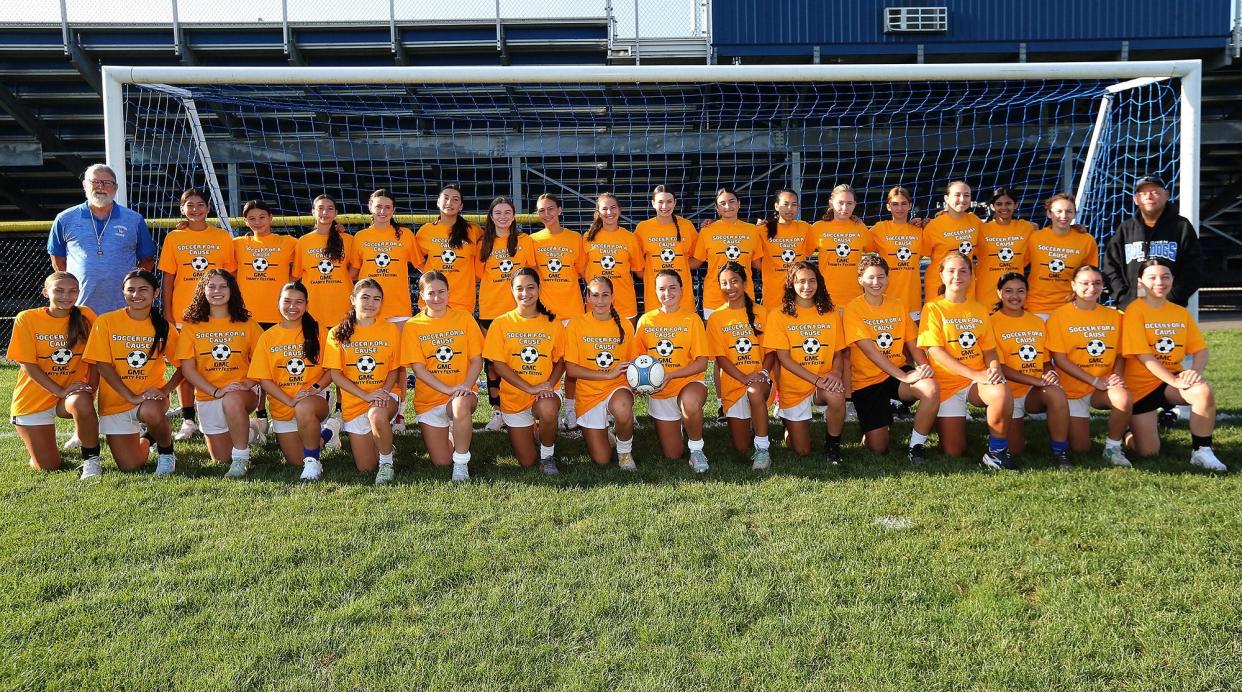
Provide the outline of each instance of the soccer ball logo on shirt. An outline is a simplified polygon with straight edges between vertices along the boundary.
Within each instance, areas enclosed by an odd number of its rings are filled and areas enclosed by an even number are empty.
[[[380,363],[373,357],[369,355],[363,355],[358,357],[355,364],[356,369],[363,374],[370,374],[375,371],[375,370]]]
[[[671,248],[663,248],[659,254],[659,257],[662,262],[666,264],[671,264],[676,259],[677,255],[675,251]]]
[[[741,256],[741,250],[738,246],[730,245],[725,249],[724,254],[726,258],[731,261],[737,261]]]
[[[563,263],[557,258],[551,258],[547,263],[547,268],[550,274],[559,274],[563,267]]]
[[[376,266],[381,269],[387,268],[391,262],[391,257],[386,253],[378,253],[374,259]]]
[[[209,352],[212,358],[217,362],[224,362],[228,360],[232,354],[231,348],[226,344],[214,344]]]
[[[876,345],[882,350],[887,351],[894,343],[894,338],[890,333],[882,332],[876,336],[875,341]]]
[[[458,258],[455,252],[451,249],[445,249],[440,256],[442,262],[445,268],[450,268]]]
[[[306,369],[306,365],[304,360],[300,358],[289,358],[286,362],[284,367],[290,375],[296,377],[302,375]]]
[[[1007,248],[1000,248],[997,253],[997,257],[1001,262],[1008,263],[1014,259],[1015,253],[1013,249],[1005,247]]]
[[[192,269],[199,272],[206,270],[209,266],[209,262],[205,257],[195,256],[189,263]]]
[[[444,345],[436,348],[434,354],[435,359],[440,363],[449,363],[453,358],[455,354],[454,350],[450,346]]]
[[[67,365],[71,360],[73,356],[72,351],[66,348],[60,348],[51,352],[49,358],[53,364],[60,366]]]
[[[904,262],[910,260],[913,254],[909,247],[898,247],[895,253],[895,256],[899,261]]]
[[[534,364],[540,356],[538,350],[532,346],[526,346],[521,348],[517,355],[522,362],[523,363],[529,365]]]
[[[1018,348],[1017,353],[1018,357],[1024,362],[1028,363],[1034,361],[1038,355],[1038,351],[1032,344],[1023,344]]]
[[[961,254],[969,256],[973,252],[974,246],[971,241],[963,241],[959,243],[958,250]]]
[[[838,243],[835,248],[835,253],[839,258],[844,259],[849,257],[852,251],[852,247],[847,243]]]
[[[801,349],[809,356],[815,356],[822,347],[822,345],[819,340],[813,337],[806,337],[801,345]]]
[[[264,273],[270,265],[269,261],[265,258],[261,257],[257,257],[252,261],[251,265],[255,272]]]
[[[507,275],[511,273],[514,268],[514,262],[510,259],[507,258],[500,261],[498,265],[499,270],[502,274]]]
[[[330,259],[324,258],[319,261],[316,265],[316,267],[320,274],[324,277],[330,276],[335,267],[334,263]]]
[[[1087,354],[1091,357],[1098,357],[1103,356],[1107,349],[1106,344],[1101,340],[1097,339],[1093,339],[1088,341],[1085,347]]]
[[[963,331],[958,336],[957,341],[961,349],[966,350],[972,349],[977,343],[977,337],[973,332],[967,331]]]
[[[616,264],[615,258],[609,255],[605,255],[600,258],[599,263],[604,270],[609,271],[615,268]]]
[[[139,350],[134,350],[129,352],[125,358],[126,363],[132,368],[141,368],[147,363],[148,359],[146,352]]]
[[[616,361],[615,357],[609,352],[603,351],[598,353],[594,359],[594,361],[599,368],[604,369],[610,368]]]
[[[1166,336],[1162,336],[1155,341],[1154,346],[1155,351],[1159,354],[1164,355],[1170,354],[1175,349],[1177,345],[1171,337]]]
[[[754,345],[750,338],[742,336],[735,340],[734,348],[738,354],[744,356],[750,353]]]
[[[663,357],[668,357],[672,355],[676,349],[676,348],[672,341],[665,339],[661,339],[655,344],[655,349],[658,354]]]
[[[793,262],[796,258],[796,252],[792,249],[787,248],[782,251],[780,255],[780,259],[782,263],[789,264]]]
[[[1066,264],[1064,260],[1058,258],[1050,261],[1047,266],[1050,272],[1054,274],[1059,274],[1066,268]]]

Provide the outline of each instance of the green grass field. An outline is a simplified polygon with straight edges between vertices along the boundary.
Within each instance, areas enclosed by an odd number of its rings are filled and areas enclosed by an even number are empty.
[[[648,421],[638,435],[638,474],[593,467],[577,437],[560,441],[563,475],[553,480],[516,466],[503,433],[476,436],[474,482],[451,486],[446,471],[430,469],[417,435],[399,439],[397,484],[375,489],[344,454],[327,459],[326,482],[302,486],[269,446],[245,481],[226,482],[200,442],[179,447],[176,478],[118,473],[107,457],[101,482],[82,485],[74,472],[33,474],[10,425],[0,427],[0,689],[307,688],[1050,688],[1221,689],[1242,687],[1242,480],[1191,471],[1186,426],[1170,434],[1164,454],[1128,470],[1105,468],[1097,448],[1071,472],[1056,472],[1046,460],[1044,426],[1032,423],[1024,473],[999,475],[978,470],[982,424],[968,460],[935,459],[923,470],[906,467],[901,453],[878,459],[858,447],[856,427],[848,425],[845,471],[775,448],[773,471],[758,475],[727,451],[727,431],[715,426],[707,436],[712,472],[696,479],[685,463],[660,461]],[[1209,377],[1217,386],[1222,413],[1242,416],[1242,332],[1212,332]],[[1231,418],[1216,430],[1218,456],[1242,473],[1242,428]],[[8,399],[16,370],[0,369],[0,397]]]

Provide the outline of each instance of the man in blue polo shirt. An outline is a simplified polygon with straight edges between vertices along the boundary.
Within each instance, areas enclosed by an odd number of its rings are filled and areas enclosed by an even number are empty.
[[[125,307],[121,287],[124,275],[137,266],[151,270],[154,265],[155,246],[144,219],[138,213],[113,202],[118,182],[112,169],[103,164],[94,164],[86,169],[83,186],[87,201],[60,213],[54,221],[48,238],[47,249],[53,268],[58,271],[68,271],[78,278],[80,285],[79,304],[89,307],[98,315]]]

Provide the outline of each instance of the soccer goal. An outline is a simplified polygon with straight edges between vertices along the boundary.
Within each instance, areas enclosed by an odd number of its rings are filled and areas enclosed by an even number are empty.
[[[483,212],[495,195],[513,196],[522,212],[532,211],[536,195],[550,191],[562,199],[567,227],[585,229],[597,194],[609,190],[622,202],[624,224],[650,217],[650,190],[663,183],[679,193],[679,213],[697,222],[712,215],[715,189],[730,186],[742,197],[746,219],[770,213],[770,193],[785,187],[799,192],[805,221],[821,215],[832,187],[845,182],[857,190],[858,215],[870,224],[884,216],[883,195],[893,185],[912,191],[918,215],[934,214],[948,180],[964,179],[975,188],[981,206],[990,187],[1007,186],[1020,194],[1019,215],[1043,225],[1042,200],[1054,192],[1072,192],[1079,200],[1080,220],[1101,240],[1133,210],[1129,187],[1137,175],[1160,175],[1170,182],[1181,213],[1197,223],[1200,63],[1190,60],[1157,62],[749,66],[345,67],[328,68],[104,67],[106,156],[121,180],[120,198],[150,219],[177,217],[177,193],[190,185],[210,189],[216,208],[235,216],[246,199],[263,198],[290,217],[306,214],[315,194],[330,193],[347,212],[362,213],[368,192],[384,186],[397,194],[400,213],[432,215],[438,186],[452,181],[464,187],[467,211]]]

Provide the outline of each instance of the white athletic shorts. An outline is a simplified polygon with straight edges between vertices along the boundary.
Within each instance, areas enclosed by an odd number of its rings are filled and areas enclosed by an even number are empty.
[[[751,412],[749,400],[747,396],[743,395],[723,414],[726,418],[746,420],[751,420]]]
[[[99,430],[102,435],[121,435],[140,434],[142,430],[137,414],[139,406],[135,405],[129,409],[119,413],[99,417]]]
[[[968,393],[975,387],[975,383],[970,383],[968,386],[964,387],[947,398],[941,401],[937,416],[938,418],[957,417],[966,417],[967,413]]]
[[[269,431],[274,434],[289,433],[293,433],[297,432],[297,422],[295,416],[291,416],[288,420],[279,420],[274,418],[270,418]],[[327,386],[309,395],[320,397],[326,400],[330,400],[329,394],[330,390]]]
[[[342,426],[342,431],[348,433],[363,435],[371,434],[372,430],[368,416],[369,410],[356,417],[345,422]],[[394,408],[389,420],[393,420],[401,411],[401,407],[399,406]],[[389,394],[394,401],[400,402],[400,398],[398,394],[390,391]]]
[[[579,427],[591,429],[606,429],[608,423],[609,405],[613,396],[620,391],[631,391],[629,387],[622,386],[615,389],[602,401],[587,411],[577,417],[577,423]]]
[[[205,435],[224,434],[229,433],[223,407],[223,398],[206,401],[196,401],[196,406],[198,413],[199,430]],[[251,390],[257,397],[262,389],[256,384]]]
[[[1025,395],[1021,397],[1015,397],[1013,400],[1013,409],[1011,419],[1017,420],[1025,418],[1026,412],[1025,406],[1027,396]]]
[[[53,425],[57,417],[56,412],[56,406],[54,405],[47,409],[33,413],[11,417],[11,422],[13,425],[32,426]]]
[[[452,420],[448,410],[449,401],[425,411],[417,413],[417,423],[436,428],[447,428],[451,426]]]
[[[502,420],[506,426],[511,428],[518,427],[530,427],[535,425],[536,421],[533,411],[533,406],[518,412],[512,413],[501,412]],[[558,392],[557,396],[558,400],[558,412],[561,406],[561,398]]]
[[[1092,409],[1091,400],[1094,393],[1091,393],[1078,398],[1069,399],[1069,416],[1075,418],[1090,418]]]
[[[788,408],[777,408],[777,415],[784,420],[796,422],[801,421],[810,421],[813,417],[813,402],[814,394],[808,396],[800,402],[792,407]]]

